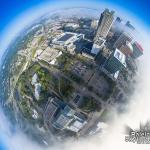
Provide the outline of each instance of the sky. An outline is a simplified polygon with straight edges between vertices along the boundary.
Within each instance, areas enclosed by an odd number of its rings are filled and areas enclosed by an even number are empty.
[[[129,125],[134,127],[138,125],[141,120],[145,121],[149,119],[150,109],[149,110],[150,103],[149,98],[150,100],[150,77],[150,71],[149,67],[150,63],[149,59],[150,53],[149,51],[150,47],[149,43],[150,23],[150,4],[149,0],[130,0],[126,1],[120,0],[89,0],[85,1],[81,0],[72,1],[66,0],[0,0],[0,56],[5,51],[11,40],[13,40],[17,33],[22,30],[25,26],[29,24],[35,19],[49,10],[66,7],[77,6],[82,6],[96,8],[102,7],[106,7],[111,8],[117,10],[120,15],[125,18],[129,18],[138,29],[141,33],[142,37],[140,42],[144,48],[145,52],[144,56],[141,58],[139,66],[139,74],[138,79],[137,88],[135,92],[131,98],[132,100],[129,111],[122,116],[118,119],[115,119],[109,132],[112,134],[107,134],[102,145],[99,141],[99,135],[90,138],[86,138],[79,141],[74,142],[70,141],[66,142],[63,146],[64,150],[97,150],[101,147],[101,150],[112,150],[112,148],[118,150],[122,149],[123,150],[129,149],[136,150],[148,150],[150,147],[150,145],[144,145],[128,144],[123,141],[124,135],[120,134],[123,126],[126,122]],[[0,150],[38,150],[43,150],[43,149],[28,139],[24,134],[19,131],[14,135],[11,134],[10,128],[6,117],[1,110],[0,113]],[[58,145],[53,147],[49,147],[48,150],[58,150],[62,149],[62,145]],[[27,146],[21,146],[25,144]]]
[[[6,25],[7,25],[14,19],[15,19],[18,14],[22,13],[27,10],[35,6],[37,6],[44,3],[49,2],[56,2],[58,3],[63,0],[0,0],[0,31],[4,29]],[[131,11],[143,20],[146,24],[150,24],[150,14],[149,16],[150,11],[149,7],[150,3],[150,0],[129,0],[125,1],[121,0],[91,0],[94,2],[105,2],[112,3],[114,4],[122,7],[129,11]],[[69,1],[72,2],[72,0]],[[80,0],[76,0],[78,1]]]

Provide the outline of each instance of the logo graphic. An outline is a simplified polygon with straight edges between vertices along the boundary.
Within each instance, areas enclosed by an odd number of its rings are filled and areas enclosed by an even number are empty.
[[[130,127],[126,126],[126,133],[127,135],[125,137],[125,142],[130,142],[140,144],[150,144],[150,121],[147,121],[146,124],[140,124],[140,128],[136,130],[131,129]]]

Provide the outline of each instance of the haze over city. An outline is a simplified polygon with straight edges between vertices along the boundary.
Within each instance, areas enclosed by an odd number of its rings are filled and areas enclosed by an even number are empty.
[[[25,149],[31,150],[35,149],[39,150],[46,149],[52,149],[57,150],[61,149],[70,150],[74,150],[74,149],[78,150],[82,149],[93,150],[101,149],[108,150],[112,149],[112,146],[115,149],[126,149],[147,150],[149,147],[149,145],[140,145],[133,143],[129,143],[125,142],[125,135],[124,131],[125,125],[127,125],[134,129],[138,129],[140,125],[140,122],[144,123],[150,119],[149,116],[150,112],[149,108],[150,102],[149,100],[150,96],[149,92],[150,88],[150,81],[149,77],[150,73],[149,64],[150,66],[149,57],[150,53],[149,52],[150,47],[149,44],[149,33],[150,33],[149,29],[134,16],[127,12],[123,10],[123,11],[119,8],[108,4],[108,5],[97,6],[96,9],[98,9],[102,12],[105,8],[109,8],[110,10],[114,10],[118,15],[124,19],[124,14],[126,14],[125,20],[132,20],[132,23],[140,33],[140,42],[144,50],[144,55],[139,58],[138,65],[138,71],[136,83],[136,89],[130,97],[128,108],[124,113],[120,114],[119,115],[116,107],[109,112],[113,114],[113,120],[109,129],[104,134],[99,133],[90,137],[86,137],[79,139],[75,140],[75,141],[71,139],[62,143],[57,144],[57,141],[54,141],[54,144],[45,148],[41,147],[40,145],[35,142],[30,140],[20,129],[13,130],[13,126],[9,122],[6,117],[1,110],[0,117],[1,118],[0,123],[0,130],[2,134],[2,141],[4,141],[4,145],[6,145],[6,149],[19,150],[27,150]],[[27,19],[27,23],[23,23],[23,25],[19,25],[18,29],[15,29],[15,27],[18,23],[18,21],[14,22],[12,26],[8,26],[7,30],[4,33],[1,40],[1,56],[9,44],[20,31],[34,20],[39,16],[43,15],[49,8],[48,6],[45,10],[45,5],[44,5],[34,10],[31,9],[29,12],[41,10],[38,15],[33,14],[31,18]],[[11,37],[6,38],[8,32],[12,33]],[[28,13],[24,13],[23,17],[28,16]],[[16,19],[20,21],[22,17],[20,19]],[[136,37],[138,41],[139,37]],[[25,144],[27,146],[21,146]],[[90,2],[86,7],[89,6]],[[94,8],[95,4],[92,8]],[[57,9],[57,4],[56,7]]]

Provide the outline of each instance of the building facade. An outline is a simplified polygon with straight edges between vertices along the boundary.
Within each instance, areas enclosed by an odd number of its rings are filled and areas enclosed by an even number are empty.
[[[97,55],[102,48],[104,47],[105,41],[104,39],[100,38],[96,41],[95,41],[92,47],[91,53]]]
[[[101,14],[98,25],[97,30],[96,36],[94,40],[95,41],[96,41],[100,38],[99,37],[103,38],[107,38],[106,37],[111,27],[114,20],[114,11],[111,11],[110,13],[109,9],[105,9],[103,13]]]
[[[121,70],[121,69],[126,67],[126,57],[122,52],[117,49],[116,49],[109,58],[104,64],[103,66],[108,72],[112,74],[116,73],[116,72]]]
[[[119,48],[123,45],[125,45],[127,41],[130,42],[132,41],[132,39],[131,35],[127,34],[129,33],[123,32],[118,38],[114,44],[114,46],[112,47],[120,49]]]
[[[54,98],[49,98],[48,102],[45,109],[44,115],[44,119],[47,124],[51,130],[52,127],[58,130],[69,130],[76,133],[80,131],[87,122],[86,119],[87,118],[80,113],[77,113],[74,108],[68,105],[67,105],[63,102],[57,98],[56,97]]]
[[[133,48],[131,43],[127,41],[126,44],[122,45],[119,50],[127,56],[131,56],[133,53]]]
[[[143,56],[143,48],[136,42],[135,42],[132,44],[133,48],[133,52],[132,57],[135,59],[141,56],[142,54]]]

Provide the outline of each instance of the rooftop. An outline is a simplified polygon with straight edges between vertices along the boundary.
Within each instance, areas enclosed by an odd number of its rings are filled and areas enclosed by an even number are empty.
[[[72,37],[74,36],[74,34],[68,33],[65,34],[61,37],[57,40],[59,41],[66,41]]]
[[[54,64],[56,58],[60,56],[62,53],[62,52],[52,48],[48,47],[40,54],[42,55],[38,56],[39,61],[40,60],[43,60],[50,64]]]

